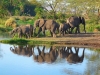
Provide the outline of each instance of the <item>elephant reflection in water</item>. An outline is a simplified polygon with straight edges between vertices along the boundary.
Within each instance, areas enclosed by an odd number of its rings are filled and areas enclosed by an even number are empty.
[[[60,58],[66,59],[64,58],[68,57],[69,53],[70,55],[69,51],[71,48],[72,47],[67,47],[67,50],[66,47],[60,47],[59,50],[59,54]]]
[[[17,46],[15,47],[14,45],[14,48],[10,47],[10,50],[15,54],[27,56],[29,57],[32,56],[32,50],[33,46],[31,46],[25,45],[27,46],[18,45],[18,48]]]
[[[80,56],[78,55],[79,51],[79,48],[78,47],[74,47],[75,51],[75,54],[72,50],[72,47],[67,47],[67,50],[66,47],[63,47],[63,48],[59,50],[60,59],[61,58],[66,58],[66,60],[70,63],[82,63],[84,58],[84,54],[85,48],[83,48],[82,56]]]
[[[82,63],[84,58],[84,54],[85,48],[83,48],[82,56],[80,56],[78,55],[79,51],[79,48],[75,48],[77,47],[73,48],[75,49],[75,54],[71,49],[71,52],[67,58],[66,58],[69,63]]]
[[[40,55],[35,55],[34,49],[33,52],[33,56],[35,61],[42,63],[43,62],[50,63],[54,62],[57,58],[58,57],[58,53],[57,49],[53,46],[51,46],[49,52],[47,54],[45,51],[45,47],[44,45],[42,50],[41,51],[39,47],[37,47],[38,53]]]

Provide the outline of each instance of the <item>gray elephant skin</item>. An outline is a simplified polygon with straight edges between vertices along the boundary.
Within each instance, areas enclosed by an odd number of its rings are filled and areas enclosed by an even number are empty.
[[[56,33],[55,33],[57,29],[59,32],[59,25],[56,21],[52,20],[39,19],[35,21],[34,25],[34,29],[36,29],[36,27],[39,27],[39,30],[37,36],[38,38],[41,31],[42,31],[45,37],[45,30],[50,30],[50,33],[52,37],[56,37]]]
[[[11,52],[13,52],[15,54],[26,56],[28,57],[32,56],[32,52],[33,46],[26,46],[18,45],[18,48],[17,46],[11,47],[10,48]]]
[[[70,53],[66,59],[69,63],[74,63],[74,64],[78,63],[82,63],[84,58],[84,54],[85,48],[83,48],[82,56],[80,56],[78,55],[79,51],[79,48],[78,47],[74,47],[75,49],[75,53],[70,49],[71,50]]]
[[[32,37],[33,33],[34,29],[33,31],[33,26],[31,25],[22,25],[20,26],[15,28],[11,31],[11,35],[15,36],[13,35],[18,34],[18,37],[21,38],[23,37],[21,36],[26,36],[24,37],[28,38]]]
[[[76,26],[76,30],[75,33],[80,33],[80,30],[79,25],[82,24],[84,25],[84,31],[86,34],[85,25],[85,21],[84,17],[78,16],[80,17],[76,16],[72,16],[67,19],[67,23],[69,23],[71,30],[71,34],[73,30]]]
[[[64,34],[69,33],[70,33],[70,27],[68,23],[62,23],[63,24],[60,24],[59,30],[60,36],[62,33],[64,37]]]
[[[41,51],[39,47],[37,47],[38,53],[38,55],[35,55],[34,49],[33,52],[33,57],[36,62],[43,63],[44,62],[49,63],[53,63],[55,60],[56,62],[56,60],[58,56],[58,52],[56,48],[52,46],[50,48],[49,52],[46,53],[45,51],[45,47],[44,45],[42,50]]]

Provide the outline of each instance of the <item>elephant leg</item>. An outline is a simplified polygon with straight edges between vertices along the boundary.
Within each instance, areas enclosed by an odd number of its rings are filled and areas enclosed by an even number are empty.
[[[80,29],[79,26],[77,30],[78,32],[79,33],[80,33]]]
[[[53,37],[53,33],[50,31],[51,36]]]
[[[44,36],[45,36],[45,31],[42,31]]]
[[[56,31],[55,27],[52,32],[53,34],[54,39],[56,36],[55,31]]]
[[[22,34],[20,33],[18,33],[18,37],[21,38],[22,38]]]
[[[65,33],[65,32],[66,31],[62,31],[63,37]]]
[[[41,51],[39,47],[37,47],[39,55],[41,55]]]
[[[76,32],[75,30],[76,35],[78,33],[80,33],[80,28],[78,27],[80,26],[76,27]]]
[[[40,26],[37,37],[39,37],[39,35],[42,30],[42,28]]]
[[[53,32],[53,36],[55,39],[56,36],[55,32]]]
[[[75,34],[77,34],[77,32],[78,28],[76,26]]]
[[[42,27],[42,32],[45,37],[45,27]]]
[[[26,34],[26,38],[30,38],[29,34],[27,32]]]
[[[73,26],[71,29],[71,33],[70,31],[71,35],[74,28]]]

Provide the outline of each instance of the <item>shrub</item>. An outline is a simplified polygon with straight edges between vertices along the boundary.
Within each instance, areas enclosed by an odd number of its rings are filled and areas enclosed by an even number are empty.
[[[94,28],[97,29],[99,32],[100,30],[100,25],[98,25]]]
[[[14,28],[18,26],[14,18],[8,18],[10,19],[6,20],[5,25],[6,27],[10,27]]]

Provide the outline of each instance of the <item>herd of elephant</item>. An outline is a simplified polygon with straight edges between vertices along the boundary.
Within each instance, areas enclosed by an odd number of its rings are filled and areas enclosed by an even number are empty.
[[[64,37],[64,34],[68,33],[72,33],[74,28],[76,28],[75,33],[80,33],[80,26],[78,25],[83,24],[84,26],[84,31],[86,34],[85,25],[85,21],[84,17],[78,16],[72,16],[68,18],[65,23],[60,24],[58,23],[54,20],[48,19],[49,20],[45,19],[37,19],[34,23],[34,25],[29,25],[31,24],[25,25],[23,25],[15,28],[11,31],[11,35],[13,35],[13,36],[17,33],[19,38],[23,38],[21,37],[23,36],[27,38],[31,38],[30,37],[34,36],[34,32],[36,32],[36,27],[40,28],[38,30],[37,36],[38,38],[41,31],[44,35],[45,37],[45,30],[50,30],[50,33],[52,37],[56,37],[57,35],[56,36],[56,31],[58,31],[61,36],[61,33]]]
[[[65,59],[70,63],[76,64],[77,63],[82,63],[84,58],[84,54],[85,48],[83,48],[83,51],[81,56],[77,54],[80,52],[79,51],[79,47],[64,47],[66,46],[62,47],[52,46],[49,48],[48,49],[44,46],[32,46],[26,45],[28,46],[18,46],[10,47],[10,50],[15,54],[26,56],[30,57],[33,56],[33,60],[34,60],[39,63],[45,63],[43,62],[48,63],[52,63],[56,61],[58,58],[59,60],[59,56],[61,59]]]

